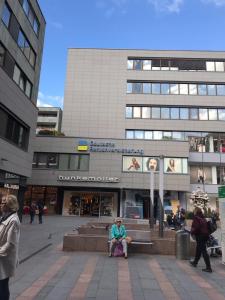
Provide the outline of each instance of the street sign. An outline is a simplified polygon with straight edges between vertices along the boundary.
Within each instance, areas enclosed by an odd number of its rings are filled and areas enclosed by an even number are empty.
[[[218,187],[218,197],[221,198],[225,198],[225,186],[222,186]]]

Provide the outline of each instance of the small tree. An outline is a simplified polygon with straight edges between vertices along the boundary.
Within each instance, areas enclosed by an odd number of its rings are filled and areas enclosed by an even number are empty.
[[[190,201],[193,206],[195,207],[199,207],[206,211],[209,203],[209,198],[206,192],[202,191],[199,186],[197,189],[197,190],[192,192],[190,197]]]

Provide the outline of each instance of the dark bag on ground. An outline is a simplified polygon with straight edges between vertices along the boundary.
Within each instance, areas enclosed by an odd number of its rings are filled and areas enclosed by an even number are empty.
[[[210,219],[208,222],[207,220],[207,224],[209,233],[210,234],[214,233],[217,229],[217,225],[216,222],[212,222]]]

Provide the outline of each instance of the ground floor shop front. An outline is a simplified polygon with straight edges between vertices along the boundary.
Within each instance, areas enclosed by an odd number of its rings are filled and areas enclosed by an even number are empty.
[[[153,207],[150,203],[150,190],[128,189],[113,189],[101,188],[79,187],[73,187],[39,186],[32,186],[28,186],[24,198],[24,206],[29,208],[31,202],[38,202],[39,200],[43,200],[47,214],[60,214],[66,216],[110,217],[120,216],[125,218],[142,219],[148,219],[151,214],[151,209],[153,210],[153,214],[156,219],[159,217],[160,203],[161,203],[158,190],[154,190],[154,196]],[[164,208],[165,212],[176,212],[178,205],[186,210],[191,209],[189,205],[189,194],[185,192],[171,191],[164,191]]]

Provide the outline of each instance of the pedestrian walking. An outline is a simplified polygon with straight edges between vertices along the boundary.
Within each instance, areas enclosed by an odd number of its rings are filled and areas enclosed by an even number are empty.
[[[203,256],[206,266],[206,268],[201,271],[212,273],[212,269],[211,267],[209,255],[208,255],[206,245],[209,238],[209,233],[207,221],[204,216],[202,211],[201,208],[197,207],[194,210],[194,217],[191,228],[191,235],[195,237],[196,241],[196,250],[195,257],[193,261],[190,261],[190,263],[193,267],[197,267],[197,265],[200,259],[201,255]]]
[[[0,300],[9,300],[10,296],[9,287],[9,278],[13,276],[15,272],[16,267],[18,263],[18,250],[20,231],[20,222],[17,213],[18,209],[18,205],[17,198],[13,195],[8,195],[7,197],[3,197],[1,202],[1,206],[2,216],[0,220]]]
[[[38,200],[37,204],[38,214],[39,220],[39,224],[42,224],[43,220],[44,205],[44,204],[43,200]]]
[[[34,201],[32,201],[30,207],[30,212],[29,210],[30,216],[30,224],[32,224],[34,220],[36,209],[37,207]]]

